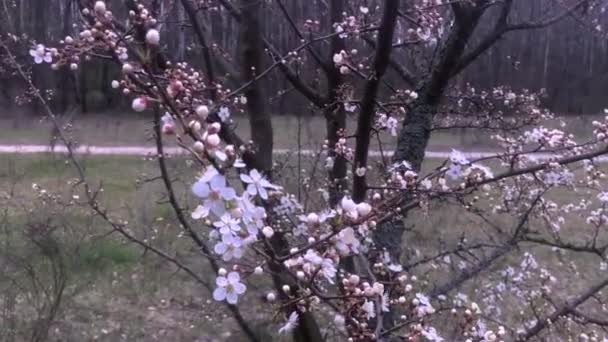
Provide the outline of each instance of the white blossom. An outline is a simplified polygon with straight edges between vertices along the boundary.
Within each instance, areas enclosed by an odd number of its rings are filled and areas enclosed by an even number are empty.
[[[223,261],[229,261],[233,259],[240,259],[243,255],[243,244],[241,239],[237,237],[230,234],[223,234],[220,242],[219,242],[214,246],[214,250],[218,255],[222,255]]]
[[[193,186],[192,189],[193,193],[198,197],[203,199],[203,205],[209,208],[212,213],[219,216],[223,215],[225,211],[225,201],[230,201],[236,199],[236,193],[234,189],[228,186],[227,186],[225,177],[217,172],[214,168],[210,168]]]
[[[260,174],[257,170],[253,169],[248,174],[241,174],[240,177],[243,182],[248,184],[246,189],[249,194],[253,196],[258,195],[263,199],[266,200],[268,199],[267,189],[277,189],[277,187],[269,182],[264,176]]]
[[[354,229],[351,227],[347,227],[341,231],[337,236],[336,248],[337,248],[339,252],[343,255],[348,255],[352,253],[356,254],[359,252],[360,242],[356,237]]]
[[[421,332],[424,337],[429,341],[436,342],[440,342],[445,340],[440,336],[438,334],[435,328],[433,327],[424,328]]]
[[[375,305],[373,301],[368,301],[366,300],[364,304],[362,305],[362,309],[365,313],[367,321],[376,316]]]
[[[343,331],[345,331],[345,318],[343,315],[337,314],[336,315],[334,318],[334,324],[338,330]]]
[[[209,214],[209,208],[201,205],[198,205],[196,209],[192,212],[191,217],[196,220],[203,219],[201,218],[206,218]]]
[[[231,115],[231,114],[228,108],[226,107],[221,107],[218,113],[218,115],[221,121],[224,122],[228,121]]]
[[[224,235],[227,234],[234,234],[238,233],[241,229],[240,222],[240,220],[234,218],[228,213],[226,213],[221,216],[219,221],[214,222],[214,226],[219,229],[219,232]]]
[[[389,131],[391,135],[391,136],[395,137],[397,136],[398,120],[393,117],[389,117],[386,121],[386,127]]]
[[[48,63],[52,63],[52,56],[50,52],[47,52],[45,46],[41,44],[39,44],[33,48],[29,50],[30,56],[32,56],[33,57],[36,64],[40,64],[44,62]]]
[[[346,102],[345,101],[344,106],[345,111],[352,113],[356,111],[357,107],[358,106],[354,103],[350,102]]]
[[[469,161],[463,153],[457,150],[453,149],[452,148],[452,152],[450,154],[450,159],[452,163],[460,165],[466,165],[470,163]]]
[[[291,331],[296,327],[297,327],[299,317],[298,313],[294,311],[290,315],[287,321],[279,330],[279,334],[286,333]]]
[[[238,296],[246,292],[246,286],[240,282],[240,275],[236,272],[231,272],[226,276],[228,277],[220,276],[216,278],[216,284],[218,287],[214,290],[213,294],[213,298],[217,301],[222,301],[226,300],[230,304],[237,304],[238,300]]]

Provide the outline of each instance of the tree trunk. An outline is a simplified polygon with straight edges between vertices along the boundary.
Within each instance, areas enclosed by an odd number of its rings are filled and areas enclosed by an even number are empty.
[[[270,176],[272,168],[273,136],[271,118],[265,107],[265,100],[261,81],[254,81],[257,74],[262,71],[263,42],[259,20],[260,16],[260,2],[256,0],[240,0],[239,4],[241,8],[240,39],[239,45],[240,53],[241,76],[244,82],[252,82],[245,92],[251,132],[251,137],[257,149],[253,167]],[[322,340],[321,333],[313,315],[309,312],[300,312],[298,325],[293,332],[295,342],[314,342]],[[285,272],[283,264],[271,262],[270,267],[273,272],[273,281],[280,295],[285,296],[281,290],[282,286],[286,284],[296,290],[297,285]],[[272,248],[269,252],[275,251],[281,255],[288,253],[288,244],[282,234],[276,234],[270,241]],[[288,311],[296,311],[294,304],[288,306]]]
[[[458,64],[467,44],[475,29],[483,12],[472,4],[466,3],[456,3],[452,6],[455,17],[454,25],[445,44],[442,49],[437,64],[433,66],[430,77],[420,86],[419,97],[411,106],[398,135],[397,145],[392,162],[399,163],[405,161],[409,163],[414,171],[420,171],[427,146],[431,136],[432,120],[437,111],[445,90],[451,78],[455,75],[454,71]],[[374,232],[374,238],[377,248],[388,252],[393,260],[399,261],[402,253],[402,236],[405,230],[404,221],[397,219],[379,226]]]
[[[271,118],[265,107],[265,99],[262,84],[263,80],[255,80],[258,73],[262,71],[263,42],[260,29],[259,16],[259,1],[255,0],[241,0],[240,2],[242,9],[242,21],[240,27],[240,53],[241,77],[244,82],[252,82],[245,92],[251,133],[251,138],[255,145],[256,149],[256,168],[268,174],[272,168],[273,134]]]
[[[366,83],[358,119],[354,169],[353,196],[353,200],[358,203],[364,201],[367,193],[367,186],[365,173],[359,176],[356,171],[357,168],[367,168],[367,165],[372,126],[375,115],[376,99],[380,84],[389,64],[392,50],[393,38],[399,6],[399,0],[386,0],[385,5],[382,22],[379,29],[375,60],[374,61],[373,69]]]
[[[346,129],[346,116],[344,108],[338,101],[340,91],[343,85],[343,77],[337,67],[333,65],[333,57],[336,54],[345,49],[345,44],[343,39],[337,36],[333,36],[330,41],[329,61],[332,65],[326,73],[328,88],[328,97],[330,105],[325,108],[324,113],[326,121],[326,133],[329,146],[329,156],[335,160],[333,166],[329,171],[329,205],[334,208],[342,197],[347,185],[346,182],[347,166],[346,159],[340,156],[337,156],[333,150],[340,137],[339,133]],[[333,23],[342,21],[341,20],[344,9],[344,0],[331,0],[330,5],[330,17],[329,28],[333,27]]]

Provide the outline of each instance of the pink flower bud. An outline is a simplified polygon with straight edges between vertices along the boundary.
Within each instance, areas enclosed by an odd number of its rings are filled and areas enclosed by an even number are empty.
[[[209,109],[208,107],[204,105],[199,105],[201,106],[196,107],[195,111],[201,120],[206,120],[207,117],[209,113]]]
[[[101,15],[105,14],[106,10],[106,5],[104,1],[96,1],[95,5],[94,6],[94,10],[97,14]]]
[[[163,134],[167,135],[171,135],[175,134],[175,125],[172,123],[166,123],[164,124],[163,124],[161,129]]]
[[[146,109],[147,105],[147,99],[144,97],[138,97],[133,100],[132,105],[133,110],[137,112],[142,112]]]
[[[200,122],[196,121],[197,120],[192,120],[189,124],[189,126],[193,131],[198,132],[200,131],[202,127]]]
[[[208,132],[211,134],[216,134],[220,132],[221,128],[221,124],[217,122],[215,122],[208,126]]]
[[[160,41],[160,35],[157,29],[150,29],[146,34],[145,39],[147,44],[155,46],[159,45]]]
[[[207,136],[205,140],[206,144],[210,146],[211,147],[217,147],[220,143],[220,137],[216,134],[211,134]]]
[[[366,216],[372,211],[372,207],[368,204],[364,202],[357,204],[357,210],[360,216]]]
[[[125,63],[122,68],[123,73],[127,74],[131,74],[129,73],[133,72],[133,66],[131,64],[127,63]]]
[[[267,238],[271,238],[274,234],[274,230],[269,226],[265,226],[262,230],[263,235]]]
[[[205,147],[203,143],[199,141],[196,141],[193,146],[193,150],[198,153],[203,153],[205,151]]]

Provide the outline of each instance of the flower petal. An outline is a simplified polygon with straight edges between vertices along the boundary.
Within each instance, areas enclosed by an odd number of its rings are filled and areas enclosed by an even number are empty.
[[[243,250],[239,248],[235,248],[233,251],[233,254],[234,258],[239,259],[243,256]]]
[[[228,281],[226,277],[220,276],[216,278],[216,285],[220,287],[224,287],[228,285]]]
[[[263,178],[263,179],[260,180],[259,183],[262,187],[269,188],[276,188],[276,186],[272,184],[267,180]]]
[[[228,302],[229,303],[235,305],[233,304],[237,304],[238,299],[238,295],[236,293],[232,292],[228,293],[227,292],[226,298]]]
[[[259,194],[262,199],[267,200],[268,198],[268,194],[265,188],[260,186],[261,187],[258,187]]]
[[[232,260],[233,256],[233,252],[229,251],[227,253],[223,254],[222,259],[227,262],[231,260]]]
[[[250,173],[250,177],[256,182],[260,181],[262,179],[262,175],[255,169],[252,169]]]
[[[227,187],[222,190],[221,195],[225,200],[232,200],[236,198],[236,192],[233,188]]]
[[[219,287],[214,290],[213,295],[214,300],[219,301],[223,301],[226,297],[226,291],[224,287]]]
[[[246,292],[246,286],[242,283],[238,283],[233,285],[236,293],[238,294],[242,294]]]
[[[214,248],[215,253],[220,254],[218,255],[222,255],[227,252],[228,247],[225,243],[219,243],[215,245]]]
[[[239,273],[235,272],[230,272],[228,275],[228,282],[231,284],[235,284],[239,282],[240,281],[240,277]]]
[[[212,178],[211,179],[209,183],[210,183],[211,190],[212,189],[217,191],[223,189],[226,185],[226,180],[224,176],[218,174]]]
[[[191,215],[192,219],[197,220],[201,219],[202,218],[207,217],[209,213],[209,209],[208,208],[201,205],[198,205],[196,209],[193,211]]]
[[[213,201],[210,201],[204,205],[208,205],[211,207],[211,211],[216,215],[218,216],[222,216],[225,212],[225,205],[223,201],[224,200],[217,200]]]
[[[253,183],[253,179],[248,175],[243,173],[241,175],[240,173],[240,178],[243,182],[248,183]]]
[[[228,158],[226,154],[222,151],[217,150],[216,152],[215,150],[215,155],[219,160],[223,162],[227,160]]]
[[[206,198],[208,197],[210,192],[209,185],[205,182],[203,182],[199,180],[192,187],[192,191],[197,197],[202,198]]]

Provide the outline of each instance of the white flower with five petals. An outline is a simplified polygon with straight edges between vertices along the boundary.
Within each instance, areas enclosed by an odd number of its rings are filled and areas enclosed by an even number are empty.
[[[246,189],[249,194],[253,196],[258,195],[264,200],[268,199],[267,189],[277,189],[278,187],[270,183],[264,176],[260,174],[257,170],[253,169],[248,174],[241,174],[240,177],[243,182],[247,184],[247,188]]]
[[[218,255],[222,255],[222,259],[225,261],[229,261],[233,259],[240,259],[243,255],[243,245],[242,240],[238,237],[234,236],[230,234],[224,234],[221,241],[214,246],[214,250]]]
[[[221,107],[218,113],[219,119],[220,117],[221,122],[227,122],[229,119],[231,115],[230,110],[226,107]]]
[[[223,235],[230,234],[234,234],[238,233],[241,229],[240,222],[240,220],[232,217],[229,213],[224,213],[220,218],[220,220],[213,223],[214,226],[219,229],[219,232]]]
[[[192,190],[197,197],[204,199],[203,206],[209,208],[210,211],[216,215],[220,216],[225,213],[225,201],[230,201],[236,199],[236,194],[235,190],[226,184],[226,178],[214,169],[210,169],[193,185]]]
[[[34,61],[36,64],[40,64],[44,62],[49,63],[53,62],[52,61],[52,56],[50,52],[47,52],[45,46],[41,44],[39,44],[33,48],[29,50],[30,56],[34,57]]]
[[[246,292],[246,286],[240,282],[240,275],[236,272],[231,272],[226,276],[228,277],[220,276],[216,278],[216,284],[218,287],[214,290],[213,294],[213,298],[217,301],[222,301],[226,300],[230,304],[237,304],[238,300],[238,296]]]

